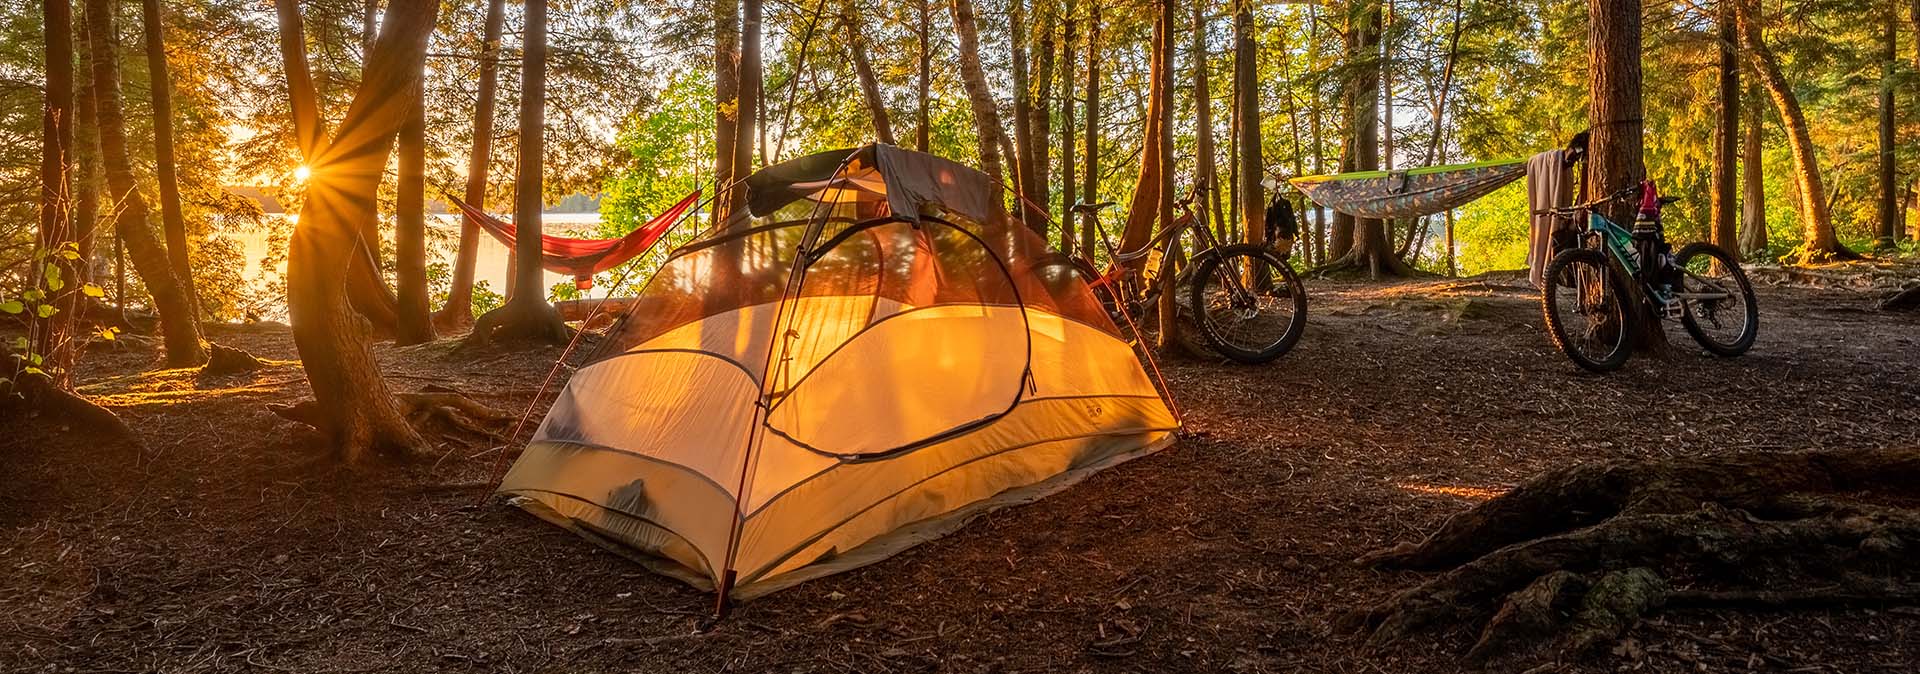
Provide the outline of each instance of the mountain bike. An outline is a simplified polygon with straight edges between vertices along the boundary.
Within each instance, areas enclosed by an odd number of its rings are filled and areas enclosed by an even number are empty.
[[[1282,356],[1296,344],[1305,328],[1307,303],[1304,286],[1287,261],[1287,255],[1255,243],[1221,245],[1208,227],[1198,226],[1192,205],[1205,188],[1198,185],[1177,203],[1182,215],[1136,251],[1122,252],[1114,244],[1103,227],[1095,227],[1108,254],[1109,266],[1101,272],[1088,257],[1075,258],[1075,266],[1117,323],[1143,315],[1164,288],[1185,288],[1195,323],[1205,340],[1219,353],[1236,362],[1251,364],[1268,363]],[[1171,279],[1146,279],[1140,270],[1153,252],[1179,257],[1171,242],[1190,230],[1195,240],[1194,253],[1175,268]],[[1110,202],[1075,204],[1073,211],[1093,215],[1096,222],[1100,211],[1115,206]]]
[[[1556,248],[1566,246],[1546,267],[1542,303],[1545,322],[1557,347],[1580,367],[1597,373],[1619,369],[1628,359],[1641,314],[1630,305],[1629,282],[1637,284],[1654,320],[1678,318],[1689,335],[1710,353],[1727,358],[1742,355],[1753,345],[1758,329],[1758,304],[1749,281],[1731,254],[1704,241],[1687,245],[1674,254],[1664,236],[1661,209],[1679,199],[1661,196],[1651,180],[1591,202],[1543,211],[1558,219],[1576,221],[1585,214],[1585,230],[1556,228]],[[1631,231],[1595,211],[1597,207],[1637,199],[1640,204]]]

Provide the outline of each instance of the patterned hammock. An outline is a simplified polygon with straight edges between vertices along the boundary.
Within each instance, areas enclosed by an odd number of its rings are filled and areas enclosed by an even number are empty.
[[[573,275],[577,286],[584,290],[592,287],[593,275],[617,266],[649,250],[699,199],[701,193],[696,191],[623,237],[612,239],[577,239],[542,235],[542,266],[549,271]],[[453,197],[447,196],[465,215],[510,249],[515,246],[515,224],[492,217],[482,210]]]
[[[1484,196],[1524,175],[1526,160],[1515,159],[1394,171],[1376,171],[1300,177],[1290,181],[1316,204],[1357,217],[1372,218],[1411,218],[1446,211]]]

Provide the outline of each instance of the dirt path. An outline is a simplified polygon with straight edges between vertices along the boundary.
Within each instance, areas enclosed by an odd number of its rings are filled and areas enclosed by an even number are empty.
[[[1191,433],[1172,449],[1107,472],[1046,501],[985,516],[958,533],[868,568],[806,584],[745,605],[710,634],[692,633],[710,599],[497,502],[477,505],[479,484],[490,468],[481,448],[450,447],[444,459],[366,475],[316,467],[311,437],[262,409],[306,394],[284,330],[215,331],[213,338],[283,361],[257,374],[202,382],[186,371],[141,372],[154,364],[147,351],[96,354],[81,380],[147,436],[145,451],[116,450],[39,424],[7,423],[0,437],[0,671],[829,671],[1454,672],[1465,636],[1373,653],[1330,627],[1341,613],[1410,585],[1418,576],[1367,571],[1347,562],[1365,551],[1418,536],[1445,518],[1550,466],[1601,457],[1920,443],[1920,315],[1874,313],[1871,297],[1846,291],[1763,288],[1761,339],[1749,357],[1723,361],[1698,354],[1675,327],[1677,356],[1636,362],[1611,377],[1584,376],[1549,346],[1531,294],[1506,281],[1397,286],[1316,284],[1310,329],[1297,351],[1268,368],[1176,361],[1167,370]],[[1920,614],[1858,611],[1787,614],[1671,614],[1652,621],[1590,670],[1912,672],[1920,661]],[[382,353],[400,386],[455,385],[501,407],[525,406],[554,352],[465,359],[432,345]]]

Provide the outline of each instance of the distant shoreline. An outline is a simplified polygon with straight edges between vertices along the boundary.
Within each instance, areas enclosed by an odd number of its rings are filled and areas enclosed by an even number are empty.
[[[255,201],[265,214],[284,214],[288,212],[275,195],[279,188],[272,186],[226,186],[226,191],[231,194]],[[571,194],[544,208],[541,212],[551,214],[599,214],[601,195]],[[455,212],[450,205],[438,200],[429,199],[427,203],[428,214],[445,215]]]

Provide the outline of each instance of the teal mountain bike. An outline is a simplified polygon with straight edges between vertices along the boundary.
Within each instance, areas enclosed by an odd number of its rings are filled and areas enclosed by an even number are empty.
[[[1750,283],[1731,254],[1704,241],[1687,245],[1674,254],[1665,239],[1660,209],[1678,199],[1660,196],[1653,182],[1645,181],[1596,201],[1547,211],[1557,218],[1576,221],[1584,214],[1585,230],[1557,228],[1556,248],[1566,248],[1548,263],[1542,301],[1545,322],[1557,347],[1583,369],[1603,373],[1621,368],[1631,355],[1631,340],[1642,314],[1631,308],[1628,283],[1637,283],[1654,319],[1678,319],[1690,336],[1710,353],[1727,358],[1742,355],[1753,345],[1758,329],[1758,305]],[[1631,231],[1595,211],[1596,207],[1638,198],[1639,206]]]

